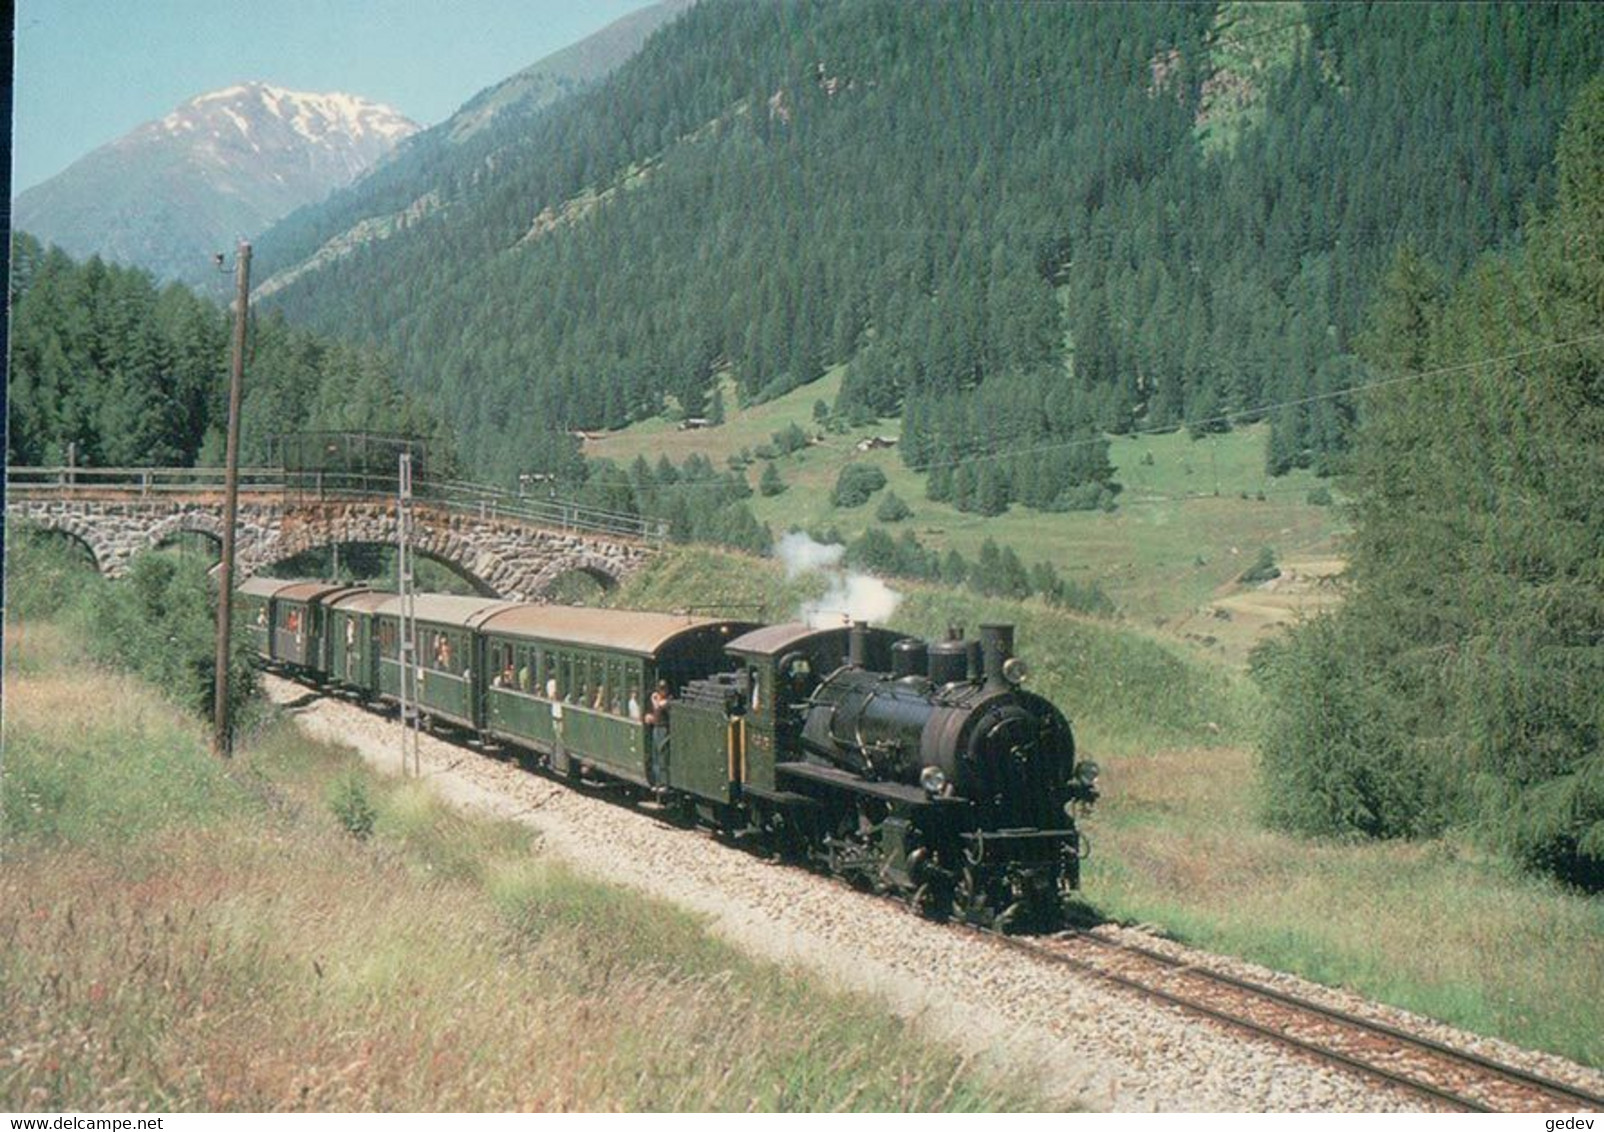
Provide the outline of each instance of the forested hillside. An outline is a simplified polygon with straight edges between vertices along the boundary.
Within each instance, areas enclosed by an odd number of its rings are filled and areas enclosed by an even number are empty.
[[[389,238],[303,276],[271,299],[295,321],[364,336],[395,350],[408,381],[448,405],[469,463],[490,477],[576,466],[566,429],[615,427],[674,406],[696,416],[724,373],[746,399],[770,397],[850,362],[837,410],[903,417],[904,457],[916,466],[949,467],[978,450],[1021,452],[988,464],[987,505],[1096,506],[1108,471],[1096,438],[1111,431],[1272,418],[1272,468],[1328,463],[1346,445],[1353,407],[1336,393],[1366,379],[1352,342],[1380,272],[1405,243],[1453,271],[1514,236],[1523,213],[1552,199],[1549,164],[1563,107],[1604,59],[1604,20],[1591,5],[1123,5],[861,2],[747,3],[712,0],[671,23],[605,82],[534,119],[494,153],[412,186],[384,182],[378,214],[439,188],[441,197]]]
[[[28,235],[13,240],[7,455],[7,464],[64,465],[71,444],[79,466],[181,466],[223,463],[231,315],[176,283],[160,289],[149,273],[92,259],[79,264],[58,249],[44,249]],[[407,432],[442,441],[435,447],[450,452],[439,420],[399,387],[395,366],[380,354],[290,326],[277,315],[254,320],[242,417],[241,458],[246,464],[267,464],[275,435],[305,429],[364,429]]]
[[[1586,88],[1559,138],[1556,206],[1531,220],[1519,250],[1486,257],[1467,272],[1447,272],[1415,253],[1402,252],[1388,274],[1360,346],[1388,383],[1367,396],[1353,458],[1357,529],[1352,541],[1356,590],[1338,614],[1312,622],[1256,660],[1275,707],[1264,750],[1272,817],[1287,827],[1324,834],[1407,837],[1471,821],[1530,865],[1593,889],[1604,888],[1604,369],[1604,78]]]
[[[366,244],[388,238],[425,216],[461,198],[462,184],[501,164],[507,149],[517,145],[532,121],[550,107],[600,80],[635,53],[654,30],[689,6],[692,0],[658,0],[480,92],[448,119],[418,134],[356,186],[333,194],[326,201],[298,210],[275,227],[261,250],[257,289],[259,298],[285,287],[303,272],[315,269]]]

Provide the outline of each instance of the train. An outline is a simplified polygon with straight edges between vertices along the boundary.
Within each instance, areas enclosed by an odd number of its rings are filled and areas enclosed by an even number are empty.
[[[417,594],[410,597],[415,680],[406,693],[428,724],[515,752],[532,767],[570,781],[612,784],[630,799],[911,904],[923,915],[1008,933],[1055,930],[1076,898],[1087,843],[1079,822],[1098,797],[1096,763],[1077,757],[1071,725],[1056,705],[1025,689],[1026,664],[1014,651],[1014,627],[984,624],[973,638],[957,627],[932,642],[861,622],[827,626],[515,602],[481,597]],[[238,601],[260,662],[375,705],[396,705],[403,695],[403,601],[397,594],[321,581],[252,578],[238,588]]]

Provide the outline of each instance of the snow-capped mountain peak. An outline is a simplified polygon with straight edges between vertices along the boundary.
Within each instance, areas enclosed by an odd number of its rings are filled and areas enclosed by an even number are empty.
[[[345,92],[310,93],[253,80],[204,93],[83,158],[60,175],[20,195],[13,210],[16,226],[79,255],[94,254],[148,268],[165,277],[198,279],[201,249],[230,246],[237,235],[258,233],[293,210],[350,183],[420,127],[389,106]]]
[[[359,147],[374,143],[387,149],[418,130],[418,126],[389,106],[343,92],[318,93],[295,91],[263,82],[250,82],[203,94],[179,106],[155,125],[169,134],[191,133],[220,115],[245,135],[254,127],[282,124],[310,143],[326,146],[334,139]]]

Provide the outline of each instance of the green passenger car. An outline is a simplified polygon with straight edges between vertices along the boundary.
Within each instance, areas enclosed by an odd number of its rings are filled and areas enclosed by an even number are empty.
[[[375,694],[379,685],[379,638],[376,613],[395,595],[380,592],[362,591],[342,596],[329,603],[327,632],[329,663],[326,676],[332,681],[358,689],[369,695]]]
[[[327,673],[329,661],[327,623],[330,603],[346,595],[361,591],[360,587],[316,581],[289,581],[266,578],[251,578],[238,589],[252,644],[259,655],[273,662],[318,673]]]
[[[491,614],[517,607],[512,603],[493,599],[444,595],[418,595],[414,600],[413,614],[416,625],[416,695],[418,707],[425,715],[471,729],[483,730],[482,707],[484,668],[478,650],[477,626]],[[378,667],[377,692],[380,699],[399,700],[401,693],[401,656],[400,652],[402,599],[390,594],[372,613],[377,640],[369,651],[376,654]]]
[[[691,766],[675,764],[675,709],[671,704],[667,728],[655,728],[647,723],[651,692],[660,679],[668,684],[671,697],[686,684],[729,666],[723,645],[748,627],[745,623],[668,614],[522,605],[489,614],[480,621],[486,677],[483,731],[501,740],[545,754],[557,771],[569,771],[592,766],[612,776],[645,787],[674,786],[686,789]],[[728,779],[721,777],[722,792],[728,794]]]
[[[313,581],[290,583],[273,595],[271,617],[273,659],[281,663],[319,673],[327,673],[329,666],[327,623],[328,603],[362,588],[342,584]]]
[[[272,602],[273,595],[290,584],[283,580],[263,577],[251,577],[236,589],[235,604],[245,622],[248,639],[255,654],[264,659],[271,659],[271,640]]]

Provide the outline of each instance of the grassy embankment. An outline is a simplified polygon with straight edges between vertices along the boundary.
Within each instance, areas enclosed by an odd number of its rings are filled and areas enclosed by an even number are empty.
[[[1097,584],[1113,598],[1131,621],[1204,647],[1234,663],[1242,659],[1268,617],[1287,616],[1323,598],[1323,593],[1288,593],[1257,611],[1202,609],[1221,594],[1236,593],[1232,583],[1263,547],[1272,547],[1282,565],[1305,563],[1315,575],[1336,571],[1333,546],[1346,525],[1338,507],[1311,505],[1309,494],[1330,486],[1304,470],[1273,479],[1263,472],[1267,426],[1260,425],[1194,440],[1184,432],[1113,439],[1110,456],[1123,489],[1117,511],[1046,514],[1015,506],[1002,516],[984,517],[925,499],[923,477],[907,469],[895,448],[856,453],[855,444],[867,435],[898,433],[899,422],[891,420],[839,434],[774,461],[789,488],[777,497],[752,496],[752,511],[778,534],[795,525],[816,530],[834,526],[849,541],[877,522],[874,511],[886,492],[894,491],[912,508],[911,518],[886,527],[893,535],[910,528],[927,548],[958,550],[973,562],[986,538],[1014,549],[1026,564],[1049,560],[1068,580]],[[819,428],[811,418],[814,401],[833,402],[842,377],[839,367],[818,381],[764,404],[732,409],[724,426],[688,432],[657,418],[585,444],[586,455],[610,458],[626,466],[639,455],[654,463],[661,454],[678,463],[698,452],[722,469],[729,455],[767,443],[773,434],[795,423],[811,435]],[[850,462],[872,463],[886,473],[888,487],[860,508],[838,511],[829,502],[838,469]],[[757,459],[746,470],[754,491],[766,462]],[[726,389],[726,404],[735,406],[734,389]]]
[[[369,777],[349,752],[312,745],[284,723],[255,735],[227,767],[206,755],[206,731],[136,680],[87,668],[71,635],[54,624],[8,625],[0,897],[0,1018],[0,1108],[65,1110],[538,1109],[989,1109],[1039,1105],[1025,1088],[991,1079],[952,1052],[923,1043],[870,1001],[833,994],[709,939],[691,915],[577,878],[520,826],[468,819],[443,808],[415,785]]]
[[[1257,693],[1234,671],[1129,629],[1048,609],[1038,603],[1014,603],[910,584],[893,625],[927,635],[952,622],[1010,621],[1018,624],[1020,653],[1034,666],[1030,685],[1062,706],[1074,721],[1081,749],[1102,763],[1104,798],[1087,826],[1095,851],[1083,878],[1088,901],[1111,919],[1157,924],[1176,938],[1358,991],[1469,1028],[1601,1065],[1604,1055],[1604,904],[1525,876],[1458,839],[1413,843],[1345,844],[1301,840],[1264,829],[1259,820],[1253,749]],[[786,582],[777,565],[705,550],[683,550],[660,561],[618,595],[619,604],[666,608],[711,601],[766,602],[777,619],[816,593],[806,578]]]

